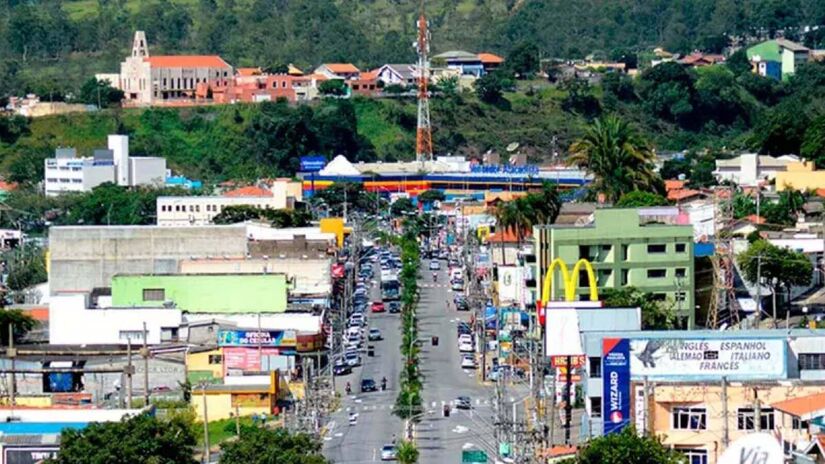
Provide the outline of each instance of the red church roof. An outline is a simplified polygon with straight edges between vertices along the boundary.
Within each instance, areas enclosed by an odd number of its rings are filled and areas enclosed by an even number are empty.
[[[152,67],[161,68],[230,68],[230,65],[225,62],[220,56],[214,55],[171,55],[167,56],[153,56],[145,57],[144,60],[150,63]]]

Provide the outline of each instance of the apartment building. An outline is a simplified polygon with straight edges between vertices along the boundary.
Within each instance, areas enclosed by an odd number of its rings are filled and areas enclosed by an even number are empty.
[[[693,229],[690,225],[675,225],[665,224],[637,209],[599,209],[594,212],[595,220],[591,225],[583,226],[551,225],[534,227],[533,233],[536,252],[536,287],[539,295],[542,290],[542,285],[551,263],[558,259],[571,266],[583,258],[591,263],[597,288],[611,288],[634,287],[662,301],[668,301],[673,305],[680,327],[691,328],[695,325]],[[577,299],[584,299],[588,296],[590,287],[589,274],[585,268],[579,268],[579,272],[569,277],[569,281],[564,280],[565,273],[557,265],[554,270],[551,300],[561,300],[568,285],[574,286]]]

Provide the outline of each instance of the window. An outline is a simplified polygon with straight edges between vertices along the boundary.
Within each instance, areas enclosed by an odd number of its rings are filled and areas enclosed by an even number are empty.
[[[143,289],[143,301],[165,301],[165,289]]]
[[[799,353],[799,370],[825,370],[825,353]]]
[[[679,302],[681,301],[685,301],[686,297],[686,292],[676,292],[675,291],[674,296],[675,301]]]
[[[755,413],[753,408],[741,408],[737,410],[737,426],[738,430],[755,430]],[[774,412],[772,408],[762,408],[760,412],[760,421],[759,425],[761,430],[774,430]]]
[[[672,410],[672,429],[677,430],[706,430],[707,415],[705,407],[674,407]]]
[[[600,418],[602,415],[602,397],[589,397],[590,404],[591,416],[594,418]]]
[[[628,269],[624,269],[622,270],[621,271],[621,285],[627,285],[629,280],[629,271]]]
[[[628,245],[622,245],[622,260],[625,261],[628,259]]]
[[[683,278],[686,277],[686,268],[676,268],[675,271],[675,277],[679,278]]]
[[[675,244],[675,252],[678,253],[684,253],[686,250],[686,244],[682,243],[679,243]]]
[[[579,288],[584,287],[589,287],[590,285],[590,280],[588,272],[585,270],[581,270],[579,271],[578,280],[578,286]]]
[[[208,363],[211,365],[220,365],[222,362],[222,355],[218,354],[219,355],[209,355],[208,359]]]
[[[651,300],[654,301],[665,301],[666,299],[666,294],[664,293],[654,293],[650,295]]]
[[[647,272],[647,278],[662,278],[666,277],[666,269],[648,269]]]
[[[666,251],[666,245],[664,244],[650,244],[648,245],[647,246],[647,252],[650,254],[658,254],[665,253]]]
[[[795,430],[808,430],[809,428],[809,421],[805,420],[801,420],[800,418],[793,416],[792,417],[792,429]]]
[[[603,244],[601,245],[600,246],[602,251],[606,253],[608,253],[611,251],[612,247],[612,245],[607,244]]]
[[[590,378],[602,378],[601,368],[602,370],[601,357],[588,357],[589,365],[589,374]]]
[[[686,464],[707,464],[708,460],[707,451],[700,449],[678,449],[676,450],[683,454],[686,458]]]
[[[577,248],[579,248],[579,259],[590,259],[590,247],[586,245],[581,245]]]
[[[119,333],[119,340],[143,340],[143,330],[120,330]]]

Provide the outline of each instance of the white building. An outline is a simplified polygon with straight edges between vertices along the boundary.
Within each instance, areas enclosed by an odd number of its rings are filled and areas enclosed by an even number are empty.
[[[416,86],[415,85],[420,73],[417,71],[417,66],[413,64],[384,64],[377,72],[377,78],[386,85]]]
[[[225,208],[231,206],[250,206],[262,209],[289,209],[294,207],[296,201],[302,201],[301,183],[288,180],[277,180],[266,186],[269,188],[247,187],[228,192],[222,196],[171,196],[159,197],[156,202],[156,208],[157,226],[168,226],[207,225]]]
[[[753,154],[743,154],[735,158],[724,160],[716,160],[716,169],[713,174],[719,182],[730,181],[739,186],[756,186],[757,182],[770,181],[776,177],[776,173],[786,171],[788,164],[799,161],[798,156],[786,155],[779,157],[775,157]]]
[[[53,196],[69,192],[86,192],[103,183],[110,182],[123,186],[151,185],[163,186],[167,175],[165,158],[149,157],[129,157],[129,138],[125,135],[108,135],[108,149],[95,150],[92,157],[77,158],[75,148],[60,148],[55,151],[55,158],[45,159],[44,182],[46,195]]]
[[[68,345],[124,345],[129,338],[134,343],[143,343],[144,323],[146,324],[146,342],[153,345],[177,339],[182,320],[182,312],[178,309],[168,308],[111,308],[111,297],[98,297],[96,304],[92,304],[91,296],[86,293],[52,295],[49,305],[49,344]]]

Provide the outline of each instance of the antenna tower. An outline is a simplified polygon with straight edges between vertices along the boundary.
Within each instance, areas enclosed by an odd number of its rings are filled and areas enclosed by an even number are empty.
[[[417,25],[418,29],[418,38],[416,44],[418,59],[418,104],[416,146],[416,158],[418,162],[432,161],[433,155],[432,130],[430,116],[428,83],[429,77],[429,67],[428,54],[430,50],[430,35],[426,18],[424,12],[424,4],[422,0],[420,14]]]
[[[733,197],[735,193],[734,188],[718,186],[714,192],[714,254],[711,258],[714,276],[713,291],[708,312],[706,326],[714,330],[725,324],[732,327],[739,323],[739,303],[735,296],[734,271],[734,262],[730,229],[733,222]]]

